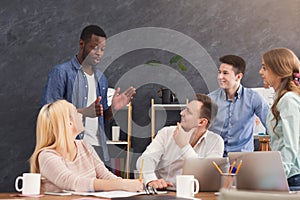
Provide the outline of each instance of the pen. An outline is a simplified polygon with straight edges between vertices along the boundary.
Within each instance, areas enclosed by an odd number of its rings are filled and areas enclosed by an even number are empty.
[[[142,163],[140,169],[139,177],[139,181],[142,181],[142,172],[144,165],[144,159],[142,159]]]
[[[231,166],[230,169],[229,173],[231,174],[235,165],[236,161],[234,161]]]
[[[239,162],[236,172],[237,175],[239,171],[242,164],[242,160],[240,160],[240,164]]]
[[[223,173],[217,164],[213,161],[213,164],[217,170],[218,170],[221,175],[223,175]]]

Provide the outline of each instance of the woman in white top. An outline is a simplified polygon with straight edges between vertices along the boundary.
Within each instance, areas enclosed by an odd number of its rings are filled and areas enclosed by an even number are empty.
[[[273,49],[263,54],[262,59],[262,66],[260,73],[264,81],[268,84],[273,87],[276,93],[274,102],[268,114],[267,121],[267,131],[271,138],[270,146],[273,151],[280,151],[282,156],[283,164],[288,181],[290,187],[300,186],[300,93],[299,78],[300,62],[296,55],[290,50],[286,48],[276,48],[278,49]]]

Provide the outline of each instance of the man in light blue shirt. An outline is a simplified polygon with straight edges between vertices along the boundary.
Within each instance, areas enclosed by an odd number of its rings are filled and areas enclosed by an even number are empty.
[[[241,57],[233,55],[226,55],[219,59],[221,63],[218,72],[218,81],[220,88],[210,93],[209,96],[215,101],[218,106],[218,111],[216,119],[210,128],[210,130],[218,134],[220,134],[224,141],[224,156],[227,156],[227,152],[246,151],[254,151],[254,145],[253,136],[255,116],[259,117],[265,128],[266,126],[266,119],[269,108],[268,104],[259,93],[248,88],[243,87],[241,84],[241,80],[245,72],[246,65],[244,60]]]

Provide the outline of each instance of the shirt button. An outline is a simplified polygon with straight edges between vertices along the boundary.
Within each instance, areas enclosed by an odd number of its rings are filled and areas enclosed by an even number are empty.
[[[84,97],[84,99],[87,99],[87,97]]]
[[[86,88],[89,86],[85,85]]]

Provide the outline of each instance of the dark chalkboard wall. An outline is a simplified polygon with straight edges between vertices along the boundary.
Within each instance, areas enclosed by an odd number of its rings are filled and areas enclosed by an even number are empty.
[[[0,118],[1,123],[0,130],[1,137],[0,154],[0,191],[14,191],[14,179],[20,174],[29,170],[28,160],[33,150],[35,143],[35,122],[47,76],[53,65],[69,59],[77,53],[79,37],[82,28],[89,24],[98,24],[104,28],[109,38],[106,54],[108,61],[111,55],[116,56],[105,70],[111,88],[117,86],[126,87],[121,80],[124,75],[132,69],[152,59],[160,60],[167,65],[170,57],[176,54],[183,55],[188,70],[161,79],[175,80],[169,84],[180,86],[181,83],[176,82],[176,76],[185,77],[189,82],[194,92],[207,93],[218,86],[215,81],[219,56],[226,54],[238,54],[246,59],[248,66],[243,82],[246,87],[258,87],[263,85],[258,72],[261,62],[260,57],[262,52],[274,47],[284,46],[290,48],[300,55],[300,46],[298,41],[300,33],[300,0],[253,0],[249,1],[237,0],[138,0],[111,0],[45,1],[35,0],[31,1],[11,0],[1,0],[0,5],[0,55],[1,59],[0,66],[1,71],[0,76],[1,83],[0,92],[1,103]],[[161,102],[156,93],[163,84],[159,79],[153,82],[149,79],[147,83],[138,85],[138,93],[133,102],[134,136],[133,142],[134,152],[138,154],[143,151],[149,142],[150,128],[150,119],[149,115],[150,99],[154,97],[156,102]],[[145,27],[152,27],[161,28],[162,35],[165,29],[170,35],[169,39],[165,39],[161,42],[168,48],[158,48],[145,45],[144,48],[132,49],[120,55],[115,54],[125,48],[130,49],[130,45],[141,39],[155,39],[152,34],[145,33],[141,38],[124,37],[120,38],[118,34],[137,29]],[[187,51],[182,51],[192,45],[188,42],[183,42],[171,33],[181,34],[181,38],[194,41],[201,46],[203,50]],[[130,85],[136,83],[135,79],[125,82]],[[211,79],[208,85],[207,78]],[[138,73],[137,78],[142,77]],[[201,70],[196,70],[200,66]]]

